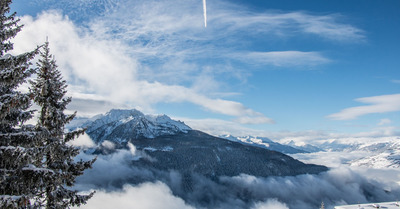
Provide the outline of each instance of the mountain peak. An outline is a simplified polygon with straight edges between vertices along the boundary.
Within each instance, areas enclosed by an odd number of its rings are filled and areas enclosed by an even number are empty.
[[[134,138],[153,138],[165,135],[171,135],[179,133],[186,133],[192,129],[183,122],[174,120],[166,115],[146,115],[135,109],[129,110],[117,109],[113,109],[94,120],[90,120],[83,125],[88,128],[87,133],[94,135],[98,143],[107,140],[116,142],[120,144],[125,143]],[[114,137],[118,135],[118,138]]]
[[[138,110],[134,109],[111,109],[111,110],[104,115],[104,116],[114,118],[120,118],[132,116],[137,117],[144,116],[144,114]]]

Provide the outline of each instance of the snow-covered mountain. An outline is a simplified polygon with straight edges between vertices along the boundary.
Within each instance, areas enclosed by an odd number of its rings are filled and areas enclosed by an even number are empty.
[[[137,157],[132,163],[132,165],[140,168],[165,172],[171,170],[175,170],[190,176],[194,173],[203,175],[207,177],[228,176],[235,176],[243,173],[256,176],[281,176],[296,175],[308,173],[312,174],[326,171],[327,167],[316,165],[303,163],[288,156],[282,153],[246,144],[215,137],[199,131],[193,130],[182,122],[173,120],[166,115],[152,116],[146,115],[136,110],[112,110],[106,114],[84,123],[81,127],[87,127],[86,133],[96,142],[97,146],[93,153],[105,154],[112,153],[113,149],[130,148],[134,147],[135,153],[139,153]],[[191,182],[187,182],[189,186]]]
[[[383,138],[352,138],[332,140],[328,140],[320,144],[309,145],[304,143],[300,146],[296,146],[295,142],[290,142],[286,145],[302,148],[312,153],[314,152],[322,154],[327,153],[343,153],[343,156],[349,156],[348,160],[344,158],[343,159],[346,163],[351,166],[361,167],[378,168],[400,168],[400,137],[387,137]],[[313,149],[306,149],[306,147],[310,147]]]
[[[238,137],[230,135],[223,135],[219,136],[219,137],[227,139],[231,141],[233,141],[251,145],[268,149],[288,154],[302,153],[309,152],[304,150],[290,146],[281,144],[273,141],[268,138],[264,137],[260,137],[248,136]]]
[[[315,147],[321,151],[348,152],[359,151],[363,151],[373,153],[379,153],[383,152],[387,150],[396,149],[396,147],[399,147],[400,137],[387,137],[383,138],[347,138],[332,140],[328,140],[320,144],[314,144],[310,146]]]
[[[183,122],[174,120],[165,115],[145,115],[141,112],[137,110],[127,110],[113,109],[104,115],[94,116],[97,118],[86,121],[81,127],[87,127],[86,133],[90,135],[94,139],[96,143],[100,143],[106,140],[120,144],[125,143],[132,139],[143,138],[153,138],[166,135],[173,135],[179,133],[186,133],[192,129]]]
[[[189,137],[189,132],[193,130],[183,122],[174,120],[165,115],[146,115],[137,110],[124,110],[114,109],[103,115],[98,115],[92,118],[79,118],[73,121],[69,126],[70,129],[81,127],[87,127],[86,133],[99,145],[106,141],[105,145],[112,143],[114,147],[121,148],[127,145],[128,142],[136,141],[138,139],[153,139],[168,136],[176,136],[180,134],[187,134],[183,137]],[[348,162],[352,166],[364,166],[376,168],[380,168],[387,167],[396,168],[400,167],[400,149],[399,138],[377,142],[371,142],[368,140],[333,140],[327,141],[321,144],[303,144],[299,145],[292,141],[285,144],[281,144],[264,137],[255,137],[251,136],[237,137],[230,135],[223,135],[219,137],[230,141],[252,146],[280,152],[287,154],[322,152],[344,152],[349,153],[361,151],[365,153],[364,157]],[[159,150],[167,150],[174,149],[166,143],[164,147],[158,147]],[[147,151],[154,151],[154,146],[141,147]]]
[[[296,143],[292,140],[285,145],[301,150],[303,150],[310,153],[316,152],[320,152],[325,150],[323,149],[318,147],[310,144],[306,144],[304,143],[298,144]]]
[[[400,142],[394,141],[395,142],[374,143],[365,145],[361,145],[356,149],[365,151],[371,153],[371,155],[353,161],[349,163],[352,166],[357,166],[373,168],[400,168]]]
[[[366,157],[359,159],[350,162],[350,166],[364,167],[375,168],[377,169],[382,168],[400,168],[400,152],[396,151],[398,152],[387,152],[381,153],[371,156]]]

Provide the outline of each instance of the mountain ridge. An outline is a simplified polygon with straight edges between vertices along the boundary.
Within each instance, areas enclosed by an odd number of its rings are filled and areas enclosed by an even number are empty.
[[[130,137],[138,138],[142,137],[147,138],[153,138],[164,135],[171,135],[182,132],[184,133],[192,129],[183,122],[181,121],[176,121],[165,115],[146,115],[136,109],[130,110],[114,109],[101,116],[96,116],[98,119],[87,121],[80,126],[87,127],[87,133],[94,138],[96,143],[100,143],[106,140],[115,141],[116,137],[123,140],[118,141],[119,144],[128,142]],[[119,134],[112,133],[115,131],[120,132]],[[124,134],[121,136],[121,132]]]
[[[132,162],[132,165],[152,170],[176,170],[182,173],[197,173],[208,177],[227,176],[235,176],[243,173],[256,176],[290,176],[309,173],[314,174],[329,170],[325,166],[321,166],[312,164],[306,164],[282,153],[255,146],[250,145],[212,136],[203,132],[192,129],[181,121],[175,121],[165,115],[151,116],[147,116],[136,110],[111,110],[110,112],[96,119],[83,124],[87,129],[86,133],[91,137],[98,146],[94,152],[98,154],[108,154],[114,149],[128,148],[134,146],[136,151],[144,156]],[[106,143],[107,144],[111,143],[117,146],[101,146]]]
[[[237,136],[227,135],[220,135],[218,137],[241,143],[259,147],[284,153],[286,154],[307,153],[308,153],[308,151],[295,147],[289,145],[285,145],[275,142],[270,139],[266,137],[250,136],[251,135],[238,137]]]

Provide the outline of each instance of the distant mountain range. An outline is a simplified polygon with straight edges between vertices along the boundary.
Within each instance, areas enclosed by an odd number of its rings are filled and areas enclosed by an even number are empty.
[[[308,173],[315,174],[328,170],[325,166],[306,164],[282,153],[265,148],[280,150],[288,153],[305,152],[294,148],[276,143],[266,139],[248,138],[249,141],[260,140],[264,142],[263,147],[251,145],[242,141],[241,138],[221,138],[212,136],[197,130],[193,130],[183,122],[173,120],[165,115],[152,116],[144,114],[137,110],[112,110],[104,115],[100,115],[93,118],[75,123],[73,127],[87,127],[86,133],[96,142],[97,146],[94,152],[100,154],[111,153],[110,147],[103,144],[112,143],[117,148],[126,148],[132,143],[138,151],[144,153],[144,157],[132,162],[132,165],[148,169],[169,170],[176,170],[182,173],[195,173],[210,177],[227,176],[234,176],[242,174],[247,174],[257,176],[288,176]]]
[[[237,142],[242,143],[247,145],[251,145],[263,148],[280,152],[287,154],[305,153],[310,152],[303,149],[302,148],[304,147],[295,147],[287,145],[279,144],[281,143],[274,142],[268,138],[264,137],[245,136],[241,137],[237,137],[230,135],[221,135],[220,138],[228,139],[228,140]]]
[[[325,142],[321,144],[313,145],[305,145],[298,148],[312,152],[341,152],[346,153],[351,155],[353,153],[357,156],[363,156],[352,160],[347,162],[348,165],[358,167],[364,167],[380,169],[381,168],[400,168],[400,137],[393,137],[391,138],[387,138],[373,142],[364,139],[344,141],[345,140],[334,140],[329,142]],[[294,142],[291,142],[286,145],[292,145],[294,148]],[[313,149],[307,149],[311,147]]]
[[[95,142],[98,146],[95,152],[105,154],[113,151],[106,146],[109,141],[113,144],[112,148],[126,148],[128,141],[151,155],[155,155],[159,151],[169,151],[173,150],[172,146],[175,142],[173,139],[189,140],[189,138],[193,139],[190,143],[186,143],[188,150],[190,146],[198,146],[196,140],[203,141],[210,139],[220,142],[220,147],[229,142],[239,143],[244,146],[238,149],[241,150],[250,146],[257,150],[255,147],[278,152],[288,154],[322,152],[328,152],[332,151],[341,152],[358,152],[362,151],[366,153],[365,157],[359,158],[348,163],[352,166],[359,166],[375,168],[400,168],[400,138],[394,139],[388,142],[379,142],[373,143],[360,141],[355,143],[353,142],[344,143],[336,140],[315,145],[305,144],[299,147],[294,141],[284,144],[277,143],[266,137],[221,135],[222,136],[215,137],[192,129],[182,121],[176,121],[165,115],[146,115],[137,110],[122,110],[114,109],[103,115],[98,115],[91,118],[78,118],[68,125],[70,129],[74,129],[78,127],[87,127],[87,133]],[[217,152],[209,146],[207,151],[214,150],[212,153]],[[218,146],[210,142],[209,145]],[[175,146],[181,146],[176,143]],[[218,153],[221,148],[217,149]],[[280,173],[276,172],[277,176]],[[163,148],[161,144],[165,145]]]
[[[371,155],[355,160],[351,161],[350,164],[352,166],[357,166],[373,168],[400,168],[400,140],[396,140],[392,142],[375,143],[353,146],[347,149],[349,151],[360,150],[365,151],[371,153]]]
[[[335,140],[314,145],[308,144],[297,145],[293,140],[285,144],[281,144],[273,141],[268,138],[262,137],[247,136],[241,137],[237,137],[229,135],[219,136],[229,140],[260,147],[281,152],[287,154],[307,153],[326,152],[343,152],[348,153],[359,152],[357,153],[363,152],[365,156],[348,162],[349,166],[376,168],[400,168],[400,138],[395,137],[391,140],[387,140],[383,142],[373,142],[360,140],[356,142],[352,141],[346,142]]]

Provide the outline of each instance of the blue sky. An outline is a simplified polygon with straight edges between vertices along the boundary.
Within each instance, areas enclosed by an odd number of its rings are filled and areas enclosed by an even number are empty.
[[[320,137],[355,136],[375,137],[400,135],[400,40],[400,1],[395,0],[381,1],[363,0],[307,1],[287,0],[279,1],[207,0],[207,27],[204,27],[202,0],[131,0],[15,0],[11,7],[20,16],[25,27],[15,40],[15,53],[23,52],[43,42],[49,36],[51,50],[55,54],[59,67],[69,84],[69,93],[75,99],[69,108],[78,110],[81,115],[91,115],[104,112],[110,108],[138,108],[147,113],[162,113],[184,120],[192,127],[215,134],[225,133],[262,135],[277,139],[298,136],[316,135]]]

